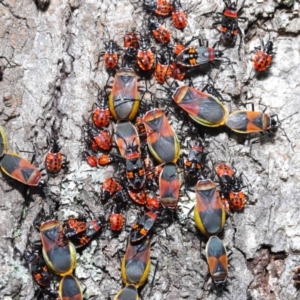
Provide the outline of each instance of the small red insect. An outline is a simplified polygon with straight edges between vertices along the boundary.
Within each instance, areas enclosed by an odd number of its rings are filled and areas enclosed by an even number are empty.
[[[88,138],[85,138],[85,140],[90,147],[94,150],[99,150],[108,151],[111,149],[112,145],[112,138],[109,131],[105,129],[104,130],[100,130],[94,127],[89,125],[85,125],[86,131],[87,136],[88,134]]]
[[[113,194],[119,191],[121,191],[122,188],[119,182],[114,179],[115,178],[109,177],[104,180],[102,187],[100,198],[101,202],[106,201],[111,197],[113,196]]]
[[[264,71],[269,68],[272,62],[272,55],[276,54],[273,51],[273,42],[269,40],[265,46],[263,40],[261,40],[261,46],[255,48],[255,50],[254,50],[256,53],[253,59],[253,65],[256,71],[260,72]]]
[[[115,69],[118,63],[118,61],[119,57],[118,52],[120,49],[120,48],[117,43],[112,40],[107,41],[109,42],[104,42],[105,47],[105,51],[101,51],[100,55],[104,55],[104,63],[107,69],[111,70]]]
[[[247,195],[241,190],[245,187],[240,185],[242,185],[242,181],[241,176],[237,177],[234,176],[232,185],[231,189],[229,193],[229,201],[230,209],[233,210],[242,210],[244,207],[247,200]]]
[[[161,206],[160,207],[160,202],[158,198],[154,197],[152,198],[148,197],[146,203],[146,209],[150,211],[159,211],[159,210]]]
[[[169,52],[170,51],[164,51],[160,56],[156,65],[154,73],[156,80],[158,83],[162,84],[166,82],[166,79],[170,78],[172,75],[173,70],[170,64],[171,64],[171,56]]]
[[[82,156],[85,161],[92,167],[97,167],[98,165],[97,158],[93,155],[88,152],[89,151],[84,151],[83,153],[82,151]]]
[[[144,71],[149,71],[154,68],[154,63],[155,57],[153,51],[152,51],[148,40],[147,37],[143,36],[141,36],[140,43],[138,50],[137,57],[137,64],[140,69]]]
[[[126,49],[131,47],[135,49],[138,49],[139,45],[139,38],[136,32],[135,33],[135,29],[132,29],[132,31],[126,33],[125,37],[124,38],[124,46]]]
[[[112,207],[112,212],[109,219],[110,226],[112,231],[117,232],[121,230],[124,224],[124,218],[122,214],[121,215],[120,207],[116,204],[115,203]]]
[[[105,166],[109,164],[114,162],[115,160],[113,156],[111,155],[105,154],[103,154],[99,156],[98,159],[98,164],[101,166]]]
[[[128,190],[128,193],[131,199],[136,203],[140,205],[145,205],[147,201],[148,197],[149,199],[148,193],[147,193],[143,190]]]
[[[152,33],[154,38],[158,43],[165,44],[169,43],[171,39],[171,34],[169,30],[164,26],[158,22],[157,18],[153,17],[151,18],[150,18],[148,26],[149,29]]]
[[[187,26],[187,15],[185,11],[183,9],[180,0],[174,0],[172,6],[172,22],[175,28],[182,30]]]
[[[175,59],[177,55],[178,55],[186,48],[187,44],[185,45],[184,45],[180,43],[175,43],[177,44],[171,45],[166,46],[172,51],[174,57]]]
[[[72,229],[73,233],[72,234],[74,235],[82,233],[86,231],[87,227],[86,218],[82,217],[75,218],[77,217],[73,216],[70,216],[69,219],[64,222],[64,225],[67,230],[64,232],[68,232],[68,230]]]
[[[157,15],[161,16],[166,17],[170,15],[172,11],[172,4],[167,0],[145,0],[144,2],[144,6],[146,10]]]
[[[98,98],[98,104],[96,103],[93,104],[93,109],[92,118],[94,125],[98,128],[107,127],[109,124],[111,115],[108,106],[108,96],[106,92],[99,89]]]
[[[66,166],[66,162],[63,162],[63,159],[64,155],[60,152],[60,148],[56,140],[55,139],[51,139],[50,142],[48,139],[48,143],[50,146],[50,148],[46,156],[45,161],[45,166],[48,173],[55,174],[60,173],[58,172],[62,169],[61,168]]]
[[[171,62],[170,67],[172,71],[171,77],[175,79],[176,80],[183,81],[183,80],[185,77],[186,73],[186,69],[185,67],[180,65],[175,62]]]

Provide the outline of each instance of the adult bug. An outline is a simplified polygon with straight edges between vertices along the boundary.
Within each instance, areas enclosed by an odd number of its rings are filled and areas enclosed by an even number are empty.
[[[220,196],[215,183],[209,179],[200,179],[197,183],[195,188],[196,198],[196,204],[194,208],[194,219],[197,226],[201,233],[206,236],[210,236],[214,235],[218,233],[223,229],[225,222],[225,210],[221,201]]]
[[[281,126],[282,121],[298,113],[297,111],[284,119],[280,120],[279,119],[277,114],[269,114],[265,113],[267,107],[261,103],[259,104],[265,107],[262,111],[254,111],[254,105],[255,104],[251,103],[252,111],[246,110],[241,110],[233,111],[228,117],[226,121],[226,125],[233,131],[241,134],[260,133],[268,133],[269,136],[272,137],[277,129],[277,128],[281,128],[289,142],[290,141],[287,135],[284,130]]]
[[[140,104],[141,99],[138,90],[137,76],[133,69],[127,67],[123,67],[116,72],[113,83],[111,92],[109,96],[109,108],[112,115],[116,120],[127,120],[132,121],[136,115],[138,111]]]
[[[42,252],[45,260],[49,268],[57,275],[64,276],[72,273],[76,266],[76,250],[74,246],[71,242],[67,240],[62,225],[57,221],[52,219],[47,221],[43,222],[40,227],[40,234],[43,247]]]
[[[150,242],[150,238],[149,236],[140,243],[136,244],[132,244],[130,241],[130,237],[128,240],[126,252],[124,257],[123,257],[121,269],[122,277],[123,282],[127,285],[132,284],[137,288],[144,285],[148,277],[150,270],[151,263],[150,258],[150,250],[151,246]]]
[[[147,112],[144,116],[144,122],[147,134],[147,140],[150,152],[158,162],[175,162],[178,160],[180,153],[180,148],[179,141],[177,136],[170,125],[166,116],[161,109],[154,109]],[[166,148],[169,151],[165,151]]]
[[[61,280],[59,286],[59,295],[61,300],[83,300],[83,295],[81,286],[78,280],[71,274],[64,276]]]
[[[226,249],[221,240],[216,236],[211,236],[207,243],[206,248],[206,256],[208,264],[210,274],[217,288],[222,287],[223,287],[227,279],[228,275],[228,258],[227,254]]]
[[[170,209],[176,211],[178,208],[178,202],[180,197],[181,177],[179,169],[175,163],[166,163],[163,167],[159,177],[159,197],[162,208]]]
[[[125,287],[125,288],[118,292],[114,299],[115,300],[138,300],[141,298],[139,298],[137,289],[134,284],[130,284]]]
[[[188,113],[191,118],[196,122],[204,126],[211,127],[218,127],[224,125],[227,119],[228,113],[226,108],[219,99],[212,95],[205,92],[189,86],[183,85],[184,86],[177,87],[175,91],[172,96],[175,103]]]

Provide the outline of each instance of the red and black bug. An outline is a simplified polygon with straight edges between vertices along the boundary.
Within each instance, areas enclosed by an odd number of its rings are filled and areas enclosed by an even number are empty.
[[[82,154],[82,158],[87,162],[90,167],[96,167],[98,166],[98,162],[96,156],[95,156],[87,151],[83,151]]]
[[[2,127],[0,125],[0,167],[3,172],[8,176],[28,186],[41,186],[45,184],[44,180],[42,179],[42,175],[38,168],[17,154],[15,153],[7,153],[8,147],[8,141],[5,133]]]
[[[140,145],[140,141],[137,130],[129,121],[117,123],[116,127],[115,132],[116,143],[119,149],[121,155],[125,160],[126,175],[129,183],[132,188],[136,190],[142,188],[145,182],[145,171],[142,159],[141,158]]]
[[[145,127],[143,120],[143,117],[140,113],[136,119],[136,121],[135,126],[138,132],[139,137],[142,142],[146,140],[147,136],[146,130]]]
[[[27,244],[27,246],[23,256],[29,265],[30,272],[33,278],[35,283],[41,288],[46,288],[50,286],[50,283],[52,279],[52,274],[49,269],[45,261],[41,255],[37,250],[35,246],[31,247],[33,249],[29,250],[28,248],[29,244]]]
[[[96,233],[100,231],[102,227],[102,223],[101,220],[95,219],[88,221],[84,217],[80,217],[76,218],[72,215],[65,223],[65,234],[72,242],[77,249],[81,248],[87,245],[91,240]]]
[[[100,196],[100,200],[101,202],[106,201],[110,198],[117,192],[122,190],[122,187],[120,183],[115,179],[111,177],[105,179],[102,185],[101,193]]]
[[[233,169],[225,163],[224,162],[220,162],[215,165],[215,171],[219,179],[220,188],[223,193],[228,194],[232,186],[233,182],[234,173],[235,173]]]
[[[139,38],[137,32],[136,33],[135,29],[130,30],[132,31],[127,32],[124,38],[124,46],[126,49],[131,47],[135,49],[138,49],[139,45]]]
[[[170,15],[172,11],[172,4],[167,0],[145,0],[144,2],[144,6],[146,10],[159,16],[161,16],[166,17]]]
[[[247,195],[241,190],[246,187],[244,186],[242,186],[242,175],[238,176],[240,177],[234,176],[233,179],[231,188],[229,192],[229,200],[228,198],[229,205],[231,210],[242,210],[244,207],[247,201]]]
[[[223,288],[226,282],[228,275],[228,258],[227,254],[226,249],[221,240],[216,236],[211,236],[207,243],[206,248],[206,257],[209,269],[210,274],[213,280],[213,281],[217,288]]]
[[[158,83],[162,84],[166,82],[166,79],[170,78],[172,76],[173,70],[171,66],[171,55],[169,51],[167,50],[168,51],[164,51],[159,57],[155,67],[154,75]]]
[[[119,52],[121,48],[120,47],[115,41],[112,40],[108,40],[110,41],[104,42],[105,50],[105,51],[100,52],[100,56],[104,56],[103,58],[105,66],[108,70],[114,70],[117,66],[119,57],[118,50]]]
[[[136,203],[140,205],[145,205],[148,199],[149,198],[148,193],[143,190],[128,190],[128,193],[131,199]]]
[[[181,181],[181,177],[179,169],[175,163],[166,163],[163,167],[159,177],[159,197],[161,205],[164,208],[175,212],[178,208],[178,203],[180,196]]]
[[[143,119],[147,133],[147,141],[149,149],[152,155],[157,161],[161,163],[166,162],[175,162],[178,160],[180,153],[180,146],[178,138],[171,126],[164,112],[160,109],[151,109],[145,114]],[[168,151],[165,150],[168,149]]]
[[[185,79],[186,71],[186,67],[183,66],[178,64],[174,61],[172,61],[170,65],[170,67],[172,71],[171,77],[176,80],[183,81],[184,77]]]
[[[149,20],[148,28],[152,33],[154,38],[158,43],[165,44],[169,43],[171,39],[171,32],[163,25],[159,23],[157,18],[155,17],[151,17]]]
[[[220,190],[220,197],[224,207],[227,212],[230,211],[229,194],[231,190],[234,179],[234,175],[235,173],[233,169],[225,163],[224,162],[220,162],[215,165],[215,171],[217,176],[219,180]]]
[[[157,214],[153,212],[149,211],[140,217],[135,224],[133,224],[129,237],[131,243],[135,243],[141,240],[148,235],[151,230],[152,230],[157,218]]]
[[[136,59],[138,67],[143,71],[149,71],[153,69],[154,67],[155,56],[152,49],[151,49],[149,40],[148,39],[146,36],[142,35],[140,38],[140,41]]]
[[[111,210],[111,214],[109,218],[109,223],[112,231],[117,232],[119,232],[123,227],[125,220],[124,222],[124,217],[121,212],[121,209],[119,204],[114,203]]]
[[[86,218],[81,216],[77,217],[73,216],[70,216],[64,223],[65,233],[68,238],[73,235],[76,235],[85,232],[87,227]]]
[[[180,0],[174,0],[172,4],[172,22],[175,28],[182,30],[187,26],[187,15],[185,11],[183,9]]]
[[[41,224],[40,229],[40,234],[43,247],[43,256],[45,260],[48,267],[57,275],[64,276],[72,273],[76,266],[76,250],[74,245],[69,241],[67,239],[64,232],[63,227],[58,221],[52,219],[45,222]]]
[[[86,124],[88,125],[84,125],[85,135],[85,140],[86,142],[92,150],[97,151],[95,150],[109,151],[112,147],[112,139],[111,135],[109,131],[105,129],[101,130],[98,129],[93,126]]]
[[[45,158],[45,166],[48,173],[53,174],[53,175],[59,173],[60,169],[66,167],[68,163],[65,158],[66,158],[66,156],[60,152],[60,148],[58,143],[56,139],[47,139],[48,144],[50,148]]]
[[[94,103],[93,106],[92,118],[94,125],[98,128],[106,127],[109,125],[111,116],[108,105],[108,94],[103,90],[98,89],[98,103]]]
[[[208,43],[206,43],[206,47],[202,45],[202,42],[199,38],[199,46],[190,46],[181,51],[177,56],[176,59],[177,64],[181,65],[188,68],[202,66],[206,64],[213,65],[214,67],[214,62],[222,62],[226,59],[229,63],[230,62],[229,58],[225,57],[223,57],[224,53],[223,51],[219,50],[217,50],[213,47],[208,47]]]
[[[145,206],[148,211],[159,211],[160,207],[161,207],[159,199],[155,197],[149,198],[151,197],[148,197],[146,202]]]
[[[130,67],[123,67],[116,72],[113,83],[111,92],[109,98],[109,108],[112,115],[115,120],[128,120],[132,121],[135,117],[138,111],[141,101],[138,89],[138,78],[134,70]]]
[[[105,166],[114,162],[115,162],[115,160],[114,156],[107,154],[103,154],[99,156],[98,159],[98,164],[101,166]]]
[[[215,28],[221,33],[220,42],[223,46],[228,47],[233,47],[236,42],[238,33],[240,36],[240,41],[238,51],[240,51],[242,40],[242,34],[241,30],[238,25],[238,22],[243,20],[244,21],[247,19],[239,16],[244,6],[244,1],[238,10],[237,7],[238,1],[232,1],[234,2],[224,0],[225,7],[222,13],[217,13],[217,21],[211,25]],[[221,29],[217,28],[217,25],[221,25]],[[221,15],[221,21],[220,17]]]
[[[200,139],[195,141],[194,141],[190,148],[189,152],[185,161],[184,168],[184,174],[187,181],[188,182],[196,182],[197,179],[198,181],[199,173],[204,171],[205,165],[206,156],[209,154],[204,152],[204,147],[203,143]]]
[[[59,297],[55,300],[83,300],[83,290],[78,280],[74,276],[70,274],[71,275],[64,276],[61,280],[59,286]]]
[[[253,59],[253,65],[256,71],[261,72],[262,72],[269,68],[272,62],[272,55],[276,54],[273,51],[273,43],[272,41],[268,41],[264,46],[264,43],[262,39],[261,42],[261,46],[256,47],[254,51],[255,51],[255,55]]]

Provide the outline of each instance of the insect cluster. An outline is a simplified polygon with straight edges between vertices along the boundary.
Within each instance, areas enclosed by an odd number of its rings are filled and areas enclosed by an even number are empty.
[[[251,195],[250,184],[245,174],[234,167],[234,163],[215,159],[207,149],[215,130],[242,135],[250,145],[261,141],[260,135],[273,138],[277,129],[282,127],[277,114],[266,114],[267,106],[263,111],[247,110],[245,103],[240,103],[240,109],[230,111],[210,75],[212,70],[224,65],[228,67],[234,63],[225,55],[230,51],[240,52],[243,46],[243,33],[239,23],[248,21],[242,17],[244,2],[224,0],[224,11],[217,13],[211,29],[220,32],[219,41],[212,46],[199,35],[184,43],[172,39],[172,30],[184,31],[188,24],[189,10],[184,8],[179,0],[144,0],[142,5],[145,15],[141,30],[131,29],[125,33],[122,45],[113,39],[105,39],[98,58],[108,73],[107,83],[103,86],[93,82],[98,94],[87,119],[83,114],[81,161],[92,169],[106,169],[109,164],[115,173],[104,180],[96,202],[100,211],[91,211],[87,203],[82,204],[84,215],[72,216],[62,222],[57,221],[52,210],[47,215],[42,208],[34,222],[34,226],[40,234],[40,241],[28,241],[22,257],[26,260],[36,286],[35,299],[83,299],[84,285],[73,275],[77,263],[76,254],[81,252],[106,231],[111,231],[113,237],[118,235],[127,224],[126,214],[133,207],[140,212],[128,235],[126,250],[121,262],[121,276],[125,287],[114,296],[115,300],[138,300],[150,273],[152,238],[173,223],[177,223],[184,230],[190,230],[192,212],[196,233],[206,245],[205,257],[215,293],[225,293],[229,271],[227,250],[220,237],[228,217],[237,212],[242,213]],[[50,187],[39,169],[18,154],[8,152],[8,143],[4,130],[0,127],[0,168],[5,174],[27,186],[25,198],[29,202],[31,186],[39,188],[44,195],[51,197]],[[69,161],[60,150],[57,128],[53,125],[47,140],[49,150],[45,158],[45,169],[48,177],[55,177],[64,169],[67,173]],[[271,66],[274,53],[274,43],[270,39],[254,49],[253,68],[257,73],[266,72]],[[189,213],[183,216],[184,198],[194,203]],[[210,79],[201,87],[194,84],[200,73]],[[46,11],[51,2],[38,0],[37,4],[40,9]],[[174,28],[170,30],[164,24],[164,20],[170,16]],[[55,277],[60,277],[58,292],[53,283]],[[55,211],[59,210],[60,202],[56,199]],[[300,281],[295,272],[294,279]]]

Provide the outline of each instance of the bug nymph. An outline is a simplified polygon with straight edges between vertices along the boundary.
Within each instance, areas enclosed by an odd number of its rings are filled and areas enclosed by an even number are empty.
[[[273,52],[273,42],[269,40],[265,45],[262,39],[261,41],[261,46],[255,47],[254,51],[255,55],[253,59],[253,65],[255,70],[259,72],[262,72],[268,69],[271,65],[273,56],[276,52]]]

